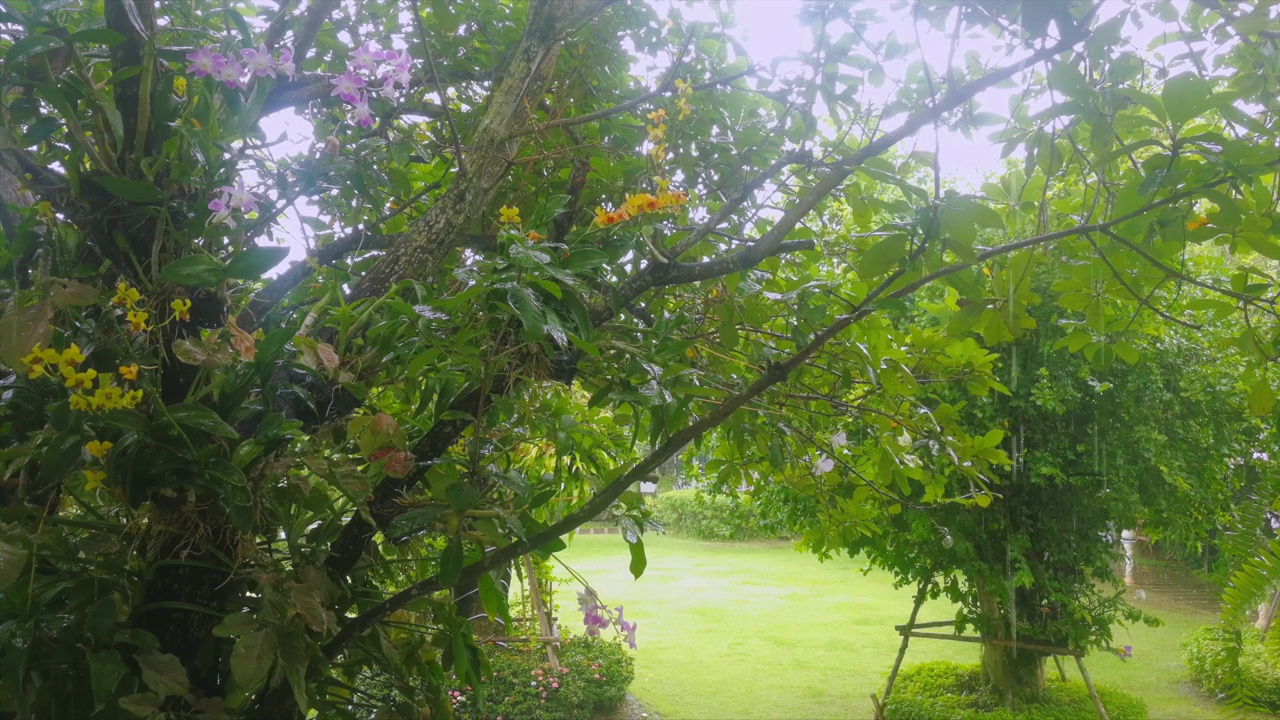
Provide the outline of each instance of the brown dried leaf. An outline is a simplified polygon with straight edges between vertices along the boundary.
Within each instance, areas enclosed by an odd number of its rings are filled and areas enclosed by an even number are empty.
[[[60,308],[65,308],[69,306],[86,306],[96,304],[101,300],[101,294],[97,288],[77,281],[54,279],[50,299]]]
[[[328,372],[332,372],[338,367],[340,360],[333,346],[328,343],[318,343],[316,347],[316,352],[319,359],[324,368]]]
[[[29,353],[34,345],[38,343],[47,345],[52,336],[52,326],[50,322],[54,309],[52,303],[47,300],[42,300],[34,304],[23,308],[14,309],[11,304],[6,307],[0,321],[0,358],[9,368],[20,371],[24,370],[20,359]]]
[[[231,344],[234,349],[244,361],[253,361],[256,355],[256,344],[253,338],[250,334],[239,328],[234,317],[228,319],[227,329],[231,332]]]

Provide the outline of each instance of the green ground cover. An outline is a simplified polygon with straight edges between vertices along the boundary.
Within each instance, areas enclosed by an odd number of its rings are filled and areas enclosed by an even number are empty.
[[[722,544],[647,535],[648,568],[639,582],[630,578],[626,545],[620,536],[597,535],[576,537],[562,559],[588,578],[606,603],[625,606],[628,619],[639,622],[634,695],[668,720],[735,718],[869,718],[871,711],[870,694],[880,689],[900,641],[892,626],[904,622],[910,609],[912,588],[894,589],[889,574],[874,570],[864,576],[859,563],[844,557],[823,563],[783,542]],[[1191,686],[1178,647],[1181,636],[1214,618],[1208,610],[1163,601],[1153,593],[1142,604],[1167,624],[1158,628],[1117,629],[1117,642],[1135,647],[1132,660],[1094,654],[1086,660],[1095,679],[1144,699],[1153,718],[1231,718],[1226,708],[1204,697]],[[976,662],[976,646],[920,639],[911,646],[907,663],[941,660]],[[558,600],[566,627],[577,630],[573,589],[562,586]],[[929,603],[921,612],[920,620],[949,619],[954,613],[946,603]]]

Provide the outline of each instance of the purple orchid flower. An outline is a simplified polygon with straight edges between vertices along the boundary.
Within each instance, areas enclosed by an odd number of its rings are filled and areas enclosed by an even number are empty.
[[[213,75],[219,71],[226,62],[226,58],[213,50],[212,46],[207,45],[194,52],[186,54],[186,59],[192,62],[185,71],[197,77]]]
[[[215,80],[222,82],[230,89],[244,88],[245,86],[243,79],[244,73],[244,69],[236,59],[227,57],[214,74]]]
[[[237,179],[235,186],[224,186],[218,189],[220,192],[224,193],[226,207],[238,209],[241,213],[255,212],[259,209],[252,195],[247,190],[242,179]]]
[[[637,649],[636,639],[635,637],[638,623],[624,621],[620,621],[620,628],[624,635],[629,647],[633,650]]]
[[[240,52],[247,71],[255,77],[274,77],[276,72],[276,64],[271,55],[266,49],[264,44],[260,44],[257,49],[242,49]]]
[[[349,68],[344,74],[331,80],[330,83],[335,86],[330,96],[336,96],[346,102],[353,104],[357,103],[359,91],[367,85],[364,78],[356,75]]]
[[[235,227],[235,223],[231,220],[230,215],[231,211],[227,203],[227,197],[225,194],[211,200],[207,208],[215,213],[210,217],[208,224],[222,223],[230,227]]]
[[[374,72],[377,68],[378,63],[383,59],[383,52],[373,48],[370,43],[366,41],[363,45],[350,53],[352,60],[350,64],[350,69],[359,72]]]
[[[365,93],[361,92],[358,97],[351,115],[351,119],[362,127],[371,127],[374,123],[374,119],[368,104],[368,99]]]
[[[276,67],[279,72],[285,75],[291,80],[295,78],[297,73],[295,65],[293,61],[293,55],[291,49],[286,48],[281,51]]]

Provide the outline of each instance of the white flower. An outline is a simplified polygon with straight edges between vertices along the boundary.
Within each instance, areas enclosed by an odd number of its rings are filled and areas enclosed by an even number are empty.
[[[819,455],[813,466],[814,473],[819,475],[829,473],[834,469],[835,461],[822,455]]]
[[[847,443],[847,437],[846,432],[842,430],[831,437],[830,442],[834,447],[844,447]]]

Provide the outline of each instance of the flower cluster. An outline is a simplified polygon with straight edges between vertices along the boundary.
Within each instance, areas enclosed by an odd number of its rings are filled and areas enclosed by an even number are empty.
[[[687,193],[680,191],[660,191],[657,195],[642,193],[626,196],[626,202],[616,210],[607,211],[602,207],[597,207],[593,224],[598,227],[603,227],[619,223],[639,215],[652,212],[673,210],[686,203],[688,199]]]
[[[595,637],[599,635],[601,629],[606,629],[613,624],[614,619],[593,590],[585,587],[584,591],[578,593],[579,608],[583,613],[583,623],[586,627],[588,636]],[[636,634],[637,624],[624,620],[622,605],[613,608],[617,615],[616,621],[630,648],[636,649]]]
[[[112,304],[125,310],[127,319],[133,332],[146,332],[149,328],[147,321],[151,316],[145,308],[145,304],[140,292],[125,281],[121,281],[117,287],[117,293],[112,299]]]
[[[224,186],[217,189],[218,195],[208,204],[208,209],[214,212],[207,223],[222,223],[234,228],[237,224],[232,220],[231,215],[234,210],[244,215],[257,212],[258,208],[253,195],[246,189],[242,179],[237,179],[235,186]]]
[[[28,378],[61,376],[66,387],[77,391],[70,397],[70,409],[80,411],[102,411],[116,409],[133,409],[143,399],[143,391],[139,389],[125,390],[110,382],[111,374],[100,375],[94,368],[80,370],[80,366],[86,359],[77,344],[73,343],[61,353],[51,348],[42,348],[38,342],[28,355],[21,359],[27,370]],[[136,381],[139,367],[135,365],[119,366],[118,371],[122,379]],[[96,449],[101,446],[94,446],[88,450],[97,457]],[[94,389],[95,379],[98,387]],[[106,449],[111,446],[107,442]]]
[[[330,94],[353,106],[351,120],[362,127],[371,127],[375,122],[369,103],[369,96],[364,89],[372,89],[368,81],[375,79],[380,82],[377,92],[388,99],[394,99],[398,88],[407,89],[412,79],[411,69],[413,60],[406,50],[399,52],[393,50],[379,51],[366,41],[361,47],[351,51],[347,71],[329,81],[335,87]]]
[[[276,60],[261,43],[256,49],[248,48],[239,50],[239,58],[233,54],[225,56],[215,51],[212,46],[205,46],[185,56],[190,63],[185,71],[197,77],[211,76],[215,81],[224,83],[229,89],[247,89],[250,80],[260,77],[275,77],[277,72],[292,79],[297,75],[290,48],[283,49]]]

